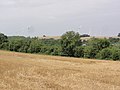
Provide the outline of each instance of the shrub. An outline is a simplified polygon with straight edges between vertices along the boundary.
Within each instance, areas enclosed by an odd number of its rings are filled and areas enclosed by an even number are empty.
[[[84,57],[84,48],[85,47],[79,46],[75,48],[75,52],[74,56],[77,57]]]
[[[86,46],[84,49],[84,57],[87,58],[95,58],[96,54],[96,52],[95,48],[94,48],[91,46]]]
[[[118,48],[113,47],[112,50],[112,59],[116,61],[116,60],[120,60],[120,49]]]
[[[105,60],[111,59],[112,55],[112,50],[110,48],[106,48],[102,50],[96,55],[96,58],[103,59],[107,59]]]
[[[97,50],[98,53],[99,51],[110,46],[110,41],[108,39],[104,38],[104,39],[93,38],[88,41],[88,46],[92,46],[96,49],[94,50]]]

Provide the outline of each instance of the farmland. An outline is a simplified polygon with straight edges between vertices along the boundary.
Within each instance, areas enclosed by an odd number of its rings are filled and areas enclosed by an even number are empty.
[[[97,60],[93,60],[87,59],[66,57],[54,56],[43,55],[29,54],[12,52],[4,51],[0,51],[0,90],[120,90],[120,62],[111,61]]]
[[[105,36],[92,36],[88,37],[81,37],[81,40],[88,40],[92,38],[97,38],[102,39],[107,38],[107,39],[111,38],[111,37]],[[56,40],[61,39],[61,36],[48,36],[42,37],[44,36],[38,36],[39,39],[55,39]],[[117,38],[115,39],[119,38],[120,38],[120,37],[112,36],[112,37],[113,38]]]

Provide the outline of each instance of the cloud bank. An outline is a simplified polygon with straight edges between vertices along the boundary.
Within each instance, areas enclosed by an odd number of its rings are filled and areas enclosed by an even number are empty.
[[[120,20],[119,15],[120,17],[120,1],[118,0],[0,0],[0,32],[3,32],[10,35],[15,35],[16,33],[20,35],[40,35],[44,34],[51,35],[59,35],[68,30],[75,30],[80,32],[81,33],[89,33],[93,35],[115,35],[119,32],[120,28],[119,29],[120,23],[119,25]],[[27,32],[27,28],[28,26],[32,26],[34,29],[34,33],[29,33]],[[80,30],[79,27],[82,26],[82,27]]]

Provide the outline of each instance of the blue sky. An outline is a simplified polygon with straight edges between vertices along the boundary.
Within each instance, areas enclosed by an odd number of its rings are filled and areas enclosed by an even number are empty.
[[[113,36],[117,35],[120,31],[120,0],[0,0],[0,32],[4,33],[8,35],[16,35],[35,36],[42,36],[43,34],[48,35],[61,35],[67,31],[72,30],[79,32],[81,34],[87,33],[92,35],[95,36],[99,35],[100,36]]]

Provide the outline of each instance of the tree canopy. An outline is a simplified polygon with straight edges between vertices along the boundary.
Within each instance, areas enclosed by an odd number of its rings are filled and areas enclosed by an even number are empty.
[[[77,33],[73,31],[70,31],[66,32],[66,33],[62,35],[61,42],[61,44],[63,55],[68,56],[74,56],[74,52],[75,54],[74,50],[76,47],[81,45],[80,35],[77,31]]]
[[[92,38],[88,40],[84,41],[85,40],[81,40],[81,37],[79,33],[77,32],[72,31],[68,31],[62,35],[61,39],[56,40],[54,39],[40,39],[36,37],[30,38],[32,37],[16,36],[11,36],[7,37],[7,36],[1,33],[0,34],[0,49],[5,50],[20,52],[29,53],[45,54],[52,55],[68,56],[73,57],[87,58],[102,59],[120,60],[120,39],[118,38],[108,38],[110,39],[102,38],[104,39],[98,38]]]

